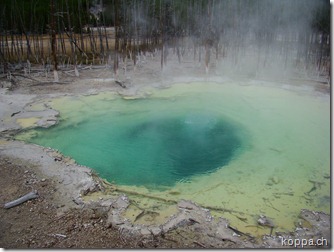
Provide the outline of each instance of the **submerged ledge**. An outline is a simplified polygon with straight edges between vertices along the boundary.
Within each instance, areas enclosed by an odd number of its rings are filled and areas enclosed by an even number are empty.
[[[254,237],[250,234],[245,234],[241,230],[233,229],[225,218],[214,219],[209,210],[201,207],[195,203],[188,201],[171,202],[176,205],[176,212],[162,225],[138,225],[123,217],[131,202],[131,197],[106,184],[103,179],[97,177],[90,168],[78,165],[74,161],[63,156],[54,150],[18,141],[6,140],[0,140],[1,156],[22,159],[37,164],[37,168],[47,176],[56,178],[59,182],[59,191],[66,201],[66,207],[84,206],[93,208],[102,207],[108,214],[107,225],[115,226],[123,230],[122,234],[130,236],[135,235],[148,236],[160,235],[173,229],[186,227],[198,232],[207,234],[200,243],[204,245],[223,243],[225,239],[231,241],[239,247],[284,247],[281,242],[283,238],[288,239],[292,237],[310,239],[316,235],[330,240],[330,224],[329,215],[321,212],[315,212],[307,210],[301,210],[301,217],[311,225],[311,229],[301,226],[289,233],[281,233],[270,236],[270,228],[268,228],[268,236],[262,237]],[[27,104],[22,102],[11,108],[7,114],[12,114],[18,112],[20,108],[26,111],[26,115],[35,115],[30,118],[40,118],[27,125],[17,125],[17,120],[24,118],[29,119],[22,114],[18,113],[12,116],[8,123],[3,123],[0,137],[8,139],[16,132],[20,131],[25,127],[48,127],[57,123],[58,112],[46,106],[37,117],[32,111],[26,110],[27,106],[32,106],[38,98],[30,96],[26,97]],[[132,91],[123,95],[127,98],[133,94],[137,97],[143,98],[151,93],[145,92]],[[94,197],[94,193],[101,196],[100,192],[105,193],[103,197]],[[66,94],[59,94],[55,97],[63,96]],[[90,95],[97,94],[92,91]],[[321,220],[316,223],[316,219]]]

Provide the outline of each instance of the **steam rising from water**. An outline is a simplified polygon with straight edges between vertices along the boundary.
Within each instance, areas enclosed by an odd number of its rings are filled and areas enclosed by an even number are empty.
[[[158,38],[163,41],[167,66],[169,56],[177,51],[180,63],[191,60],[200,64],[207,60],[216,67],[216,71],[228,75],[243,75],[247,77],[262,77],[278,79],[285,79],[293,75],[304,76],[315,74],[329,76],[330,46],[329,42],[330,30],[330,6],[327,0],[281,0],[277,1],[267,0],[245,1],[235,0],[213,1],[150,1],[135,1],[129,5],[125,4],[120,6],[121,12],[120,38],[130,36],[139,41],[145,38],[154,39]],[[114,20],[113,12],[104,12],[104,16]]]

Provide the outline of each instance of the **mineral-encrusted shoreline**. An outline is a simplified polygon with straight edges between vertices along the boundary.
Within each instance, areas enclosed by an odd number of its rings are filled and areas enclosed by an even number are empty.
[[[275,232],[262,237],[254,237],[250,234],[246,234],[230,225],[228,220],[222,217],[217,219],[212,216],[209,210],[201,207],[194,202],[182,200],[177,203],[177,213],[171,216],[165,223],[158,225],[153,224],[149,225],[136,224],[125,218],[124,213],[128,208],[131,201],[131,196],[120,193],[116,195],[108,195],[102,179],[97,177],[91,169],[77,164],[71,159],[52,149],[13,140],[15,134],[25,129],[35,127],[49,127],[58,123],[59,112],[45,104],[45,106],[37,109],[32,106],[39,101],[67,95],[69,90],[71,95],[76,94],[74,86],[83,84],[78,81],[68,85],[67,90],[60,90],[64,87],[59,86],[48,95],[42,92],[31,94],[27,92],[11,92],[6,88],[0,89],[0,159],[19,160],[32,164],[35,170],[49,180],[54,180],[58,191],[58,198],[61,202],[63,212],[71,208],[85,208],[98,209],[108,216],[104,225],[118,228],[123,236],[129,238],[133,236],[146,237],[164,236],[173,230],[179,230],[188,229],[195,234],[197,247],[213,248],[225,247],[226,243],[233,244],[233,247],[248,248],[274,248],[309,247],[313,248],[319,245],[314,243],[321,240],[325,241],[320,247],[330,247],[330,215],[320,212],[316,212],[305,209],[301,210],[300,216],[305,222],[299,224],[295,229],[288,233],[279,233]],[[140,92],[140,88],[134,87],[124,90],[117,85],[110,86],[109,82],[97,87],[90,85],[80,89],[81,94],[92,95],[104,90],[117,92],[125,97],[147,95]],[[103,199],[85,201],[84,196],[96,192],[105,192]],[[164,87],[169,84],[164,83],[160,86]]]

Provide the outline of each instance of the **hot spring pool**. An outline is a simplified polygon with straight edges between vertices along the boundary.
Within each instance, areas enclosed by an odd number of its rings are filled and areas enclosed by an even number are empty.
[[[156,98],[124,101],[121,97],[111,101],[98,101],[103,103],[107,103],[111,106],[102,113],[98,113],[94,110],[80,112],[83,117],[76,121],[63,122],[58,126],[51,129],[38,131],[38,136],[31,141],[44,146],[51,146],[60,150],[81,163],[93,168],[103,177],[120,185],[132,185],[158,188],[162,186],[173,186],[177,182],[191,180],[192,176],[208,173],[226,165],[239,154],[242,148],[242,143],[247,142],[246,137],[240,126],[225,118],[220,113],[199,107],[201,106],[184,108],[184,100],[170,102],[169,100]],[[100,105],[94,104],[97,110]]]
[[[63,97],[45,102],[61,112],[61,123],[49,129],[37,129],[19,137],[31,142],[58,149],[65,155],[73,158],[80,164],[92,167],[104,178],[130,190],[168,199],[189,199],[206,206],[232,209],[243,214],[236,215],[231,213],[223,214],[235,225],[248,232],[254,231],[255,215],[264,214],[273,219],[281,230],[292,230],[301,208],[330,212],[330,104],[328,95],[315,95],[262,85],[240,85],[236,83],[196,83],[177,83],[168,89],[151,89],[151,97],[143,99],[124,99],[117,95],[107,92],[92,96]]]

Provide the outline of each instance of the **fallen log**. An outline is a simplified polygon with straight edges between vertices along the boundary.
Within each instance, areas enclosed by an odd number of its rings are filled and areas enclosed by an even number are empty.
[[[192,242],[196,245],[197,245],[203,248],[206,248],[205,245],[204,245],[201,243],[196,241]]]
[[[115,83],[119,85],[123,88],[126,88],[126,86],[123,82],[115,80]]]
[[[272,235],[273,229],[275,226],[272,220],[271,220],[265,216],[263,215],[258,216],[260,217],[257,222],[258,222],[259,225],[263,226],[270,227],[270,236]]]
[[[229,225],[226,227],[230,229],[238,235],[242,235],[247,237],[251,239],[255,239],[256,238],[252,236],[237,229],[232,227]]]
[[[17,111],[19,112],[15,112],[11,114],[11,117],[15,116],[17,114],[21,113],[21,111]]]
[[[12,76],[17,77],[17,76],[31,80],[31,81],[40,82],[40,80],[38,80],[29,76],[15,73],[11,73]]]
[[[161,201],[167,203],[173,204],[177,204],[178,202],[177,200],[171,199],[167,199],[157,196],[150,195],[142,193],[124,189],[115,187],[115,186],[106,181],[104,181],[102,182],[109,186],[114,186],[112,189],[117,192],[125,193],[126,194],[139,196],[148,198]],[[235,213],[245,215],[254,216],[256,215],[246,213],[239,211],[231,209],[224,208],[211,206],[204,205],[200,205],[200,207],[214,211],[223,212],[227,212],[231,214]],[[139,209],[142,210],[144,209]]]
[[[4,208],[7,209],[14,207],[23,203],[29,200],[34,199],[40,196],[38,195],[37,191],[33,191],[13,201],[9,202],[4,205]]]

